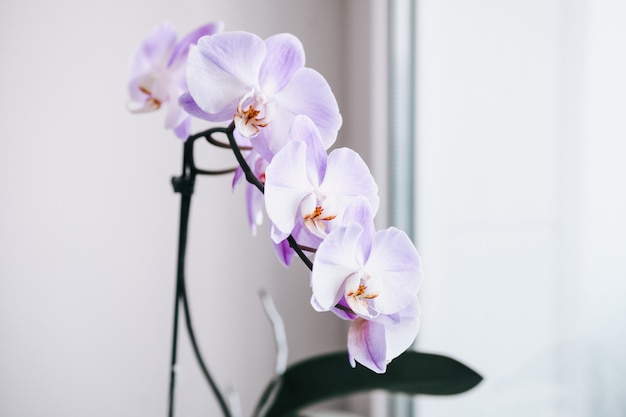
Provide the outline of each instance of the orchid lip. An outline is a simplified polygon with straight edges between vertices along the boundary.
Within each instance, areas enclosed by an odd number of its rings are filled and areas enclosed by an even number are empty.
[[[355,313],[362,317],[371,319],[377,317],[380,313],[371,305],[371,301],[379,296],[379,293],[368,286],[371,277],[363,271],[360,271],[351,275],[346,282],[345,295],[346,302]]]
[[[266,127],[271,121],[273,114],[273,104],[269,102],[266,94],[262,92],[257,92],[253,89],[242,97],[237,107],[237,113],[233,116],[236,127],[243,136],[251,138],[259,134],[260,128]]]
[[[146,113],[158,110],[162,106],[162,101],[154,97],[150,96],[145,101],[142,105],[138,106],[134,103],[128,103],[127,108],[132,113]]]
[[[310,232],[319,237],[322,238],[326,237],[327,233],[327,222],[333,220],[338,216],[332,214],[323,216],[324,208],[320,206],[316,206],[313,212],[309,214],[303,215],[303,224]]]

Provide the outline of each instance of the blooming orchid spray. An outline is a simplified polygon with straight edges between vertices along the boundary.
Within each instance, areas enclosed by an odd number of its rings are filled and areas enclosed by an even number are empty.
[[[248,32],[221,32],[222,24],[218,22],[201,26],[178,42],[172,25],[159,26],[148,35],[132,60],[129,90],[135,112],[153,111],[167,105],[166,127],[184,140],[183,174],[173,179],[174,188],[182,197],[175,317],[182,304],[190,338],[199,363],[226,417],[234,416],[237,407],[226,400],[212,379],[198,348],[191,323],[184,281],[184,257],[190,205],[196,175],[233,172],[233,186],[245,178],[248,220],[253,234],[266,212],[270,222],[270,239],[280,260],[288,267],[296,255],[311,271],[311,305],[317,311],[329,311],[351,323],[347,336],[347,352],[338,356],[321,356],[286,369],[286,348],[281,321],[266,294],[264,304],[274,327],[279,351],[276,374],[258,404],[254,415],[280,416],[290,414],[311,402],[346,393],[375,388],[392,389],[412,393],[451,394],[471,389],[481,378],[467,367],[449,358],[407,351],[419,331],[420,311],[418,295],[422,277],[420,256],[408,236],[396,228],[376,230],[373,221],[380,204],[377,185],[366,164],[356,152],[345,147],[329,151],[343,122],[337,102],[328,83],[320,73],[305,66],[305,54],[301,42],[292,34],[277,34],[264,40]],[[239,167],[224,171],[204,171],[195,166],[192,147],[199,138],[233,151]],[[192,117],[224,125],[189,136]],[[406,370],[418,373],[423,369],[435,370],[456,380],[424,379],[419,374],[407,379]],[[172,412],[175,375],[177,328],[175,323],[170,388],[170,417]],[[327,381],[326,373],[334,375],[333,382],[315,383],[314,375],[324,376],[319,381]],[[400,373],[388,372],[394,359],[399,362]],[[344,363],[364,366],[347,373]],[[213,134],[227,135],[228,144],[215,139]],[[375,374],[385,374],[385,379],[371,379]]]
[[[204,36],[211,35],[220,31],[224,25],[220,22],[206,24],[193,31],[178,42],[175,30],[171,24],[165,23],[155,28],[144,40],[132,58],[128,88],[132,102],[129,106],[130,110],[138,113],[155,111],[164,106],[168,106],[165,127],[173,130],[179,138],[185,139],[189,136],[191,118],[178,103],[180,96],[187,90],[186,83],[186,70],[188,53],[191,46]]]

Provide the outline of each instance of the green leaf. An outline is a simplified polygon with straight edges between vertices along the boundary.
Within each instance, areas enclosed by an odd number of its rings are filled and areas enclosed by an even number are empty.
[[[483,379],[480,375],[460,362],[445,356],[409,351],[404,353],[390,363],[385,374],[377,374],[360,365],[353,369],[349,364],[347,351],[344,351],[316,357],[297,363],[289,367],[283,377],[281,388],[268,412],[266,417],[284,417],[315,403],[337,397],[378,389],[408,394],[452,395],[467,391],[477,385]]]

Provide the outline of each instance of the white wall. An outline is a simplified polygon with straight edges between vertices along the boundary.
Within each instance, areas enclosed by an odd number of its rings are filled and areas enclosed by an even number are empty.
[[[168,19],[182,32],[213,19],[225,20],[227,30],[249,30],[265,36],[288,30],[301,38],[307,52],[307,63],[324,74],[336,92],[341,108],[348,104],[343,65],[345,4],[332,0],[137,1],[7,0],[0,7],[0,48],[2,55],[0,86],[0,394],[0,415],[16,417],[59,416],[155,416],[166,415],[179,199],[172,191],[168,179],[180,171],[181,145],[172,134],[162,129],[163,114],[136,116],[126,112],[126,81],[129,57],[150,28]],[[346,336],[342,321],[329,314],[314,313],[309,305],[308,273],[301,264],[285,272],[275,259],[266,236],[251,237],[245,223],[242,193],[230,193],[230,178],[200,178],[192,210],[188,263],[188,285],[199,343],[220,386],[234,385],[248,414],[271,372],[274,358],[273,339],[255,292],[263,285],[272,292],[285,319],[293,361],[315,353],[343,348]],[[218,409],[198,371],[186,340],[180,344],[181,369],[177,394],[177,416],[215,415]],[[226,167],[234,160],[222,150],[206,158]]]
[[[626,3],[617,0],[477,1],[422,0],[418,12],[418,246],[424,258],[425,271],[423,327],[419,339],[419,348],[455,356],[481,372],[486,380],[476,389],[459,397],[419,399],[419,416],[620,416],[626,414],[626,308],[622,299],[626,293],[626,194],[624,190],[626,138],[626,28]]]

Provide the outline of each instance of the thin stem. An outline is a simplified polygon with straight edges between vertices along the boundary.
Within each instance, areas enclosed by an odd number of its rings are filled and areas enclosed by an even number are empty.
[[[222,130],[223,133],[226,134],[232,149],[239,164],[243,171],[248,182],[252,184],[264,194],[264,186],[252,171],[246,161],[241,152],[241,148],[237,144],[233,134],[234,128],[234,123],[231,123],[227,128]]]
[[[186,328],[197,360],[209,385],[219,404],[225,417],[232,417],[223,396],[214,382],[202,358],[191,322],[191,317],[185,283],[185,259],[190,210],[196,174],[201,170],[196,170],[193,158],[193,146],[195,139],[191,136],[184,145],[182,175],[171,180],[176,192],[181,194],[181,206],[180,213],[176,291],[176,300],[174,314],[172,350],[169,396],[168,416],[173,417],[173,410],[175,387],[175,371],[177,350],[179,305],[182,304],[185,317]]]
[[[199,138],[204,137],[208,142],[217,147],[228,149],[232,148],[231,144],[229,143],[222,142],[212,137],[211,135],[217,131],[222,131],[222,128],[212,128],[206,130],[190,136],[190,139],[195,140]],[[238,145],[239,149],[244,151],[254,149],[250,146],[242,146]]]
[[[317,249],[310,247],[299,244],[298,243],[298,247],[303,251],[311,252],[312,253],[316,253],[317,251]]]
[[[173,416],[176,375],[178,329],[179,306],[184,286],[184,276],[186,247],[189,215],[191,200],[191,196],[193,192],[194,178],[191,168],[190,162],[193,143],[185,143],[183,155],[183,173],[180,177],[172,179],[172,183],[176,192],[181,192],[181,201],[179,221],[179,233],[176,284],[176,291],[173,324],[172,354],[171,359],[168,416]]]
[[[225,129],[220,131],[226,134],[234,154],[245,175],[247,181],[255,186],[260,191],[264,194],[264,184],[260,182],[247,163],[241,152],[241,151],[235,140],[233,133],[234,129],[234,123],[232,123]],[[293,249],[305,265],[312,271],[313,264],[309,258],[303,252],[293,236],[289,235],[287,239],[291,248]]]
[[[233,173],[238,169],[236,166],[235,168],[231,168],[220,170],[214,170],[216,171],[199,169],[196,168],[194,171],[196,174],[205,175],[220,175],[224,174]]]
[[[222,142],[215,139],[210,135],[209,135],[207,136],[206,137],[207,141],[215,146],[224,148],[231,149],[231,144]],[[250,146],[243,146],[237,145],[240,150],[244,151],[254,149]]]
[[[231,412],[222,394],[212,378],[208,369],[202,358],[192,325],[188,299],[184,282],[183,281],[181,293],[181,301],[184,309],[185,317],[185,322],[187,330],[197,361],[200,366],[203,373],[219,404],[223,414],[226,417],[231,417]]]
[[[181,194],[181,201],[176,292],[174,315],[172,349],[169,394],[169,417],[173,417],[174,395],[175,391],[179,308],[182,303],[187,331],[196,358],[205,378],[214,394],[225,417],[233,417],[224,397],[215,383],[202,357],[193,328],[185,282],[185,258],[190,209],[196,175],[217,175],[232,172],[237,169],[229,169],[213,171],[196,168],[193,157],[193,145],[196,140],[203,137],[212,144],[219,147],[232,149],[235,156],[249,183],[255,186],[260,192],[264,194],[264,185],[253,172],[242,154],[242,150],[250,150],[251,148],[238,146],[234,137],[234,124],[232,123],[226,128],[213,128],[189,137],[184,145],[183,162],[183,174],[179,177],[173,178],[172,183],[176,192]],[[315,253],[316,249],[299,245],[293,236],[289,235],[287,239],[291,247],[310,270],[314,267],[312,261],[304,254],[303,250]],[[255,412],[261,415],[264,403],[281,387],[280,372],[276,379],[264,394],[259,407]],[[222,133],[226,135],[229,141],[228,145],[216,140],[211,136],[216,133]],[[352,312],[349,308],[339,305],[335,306],[340,309],[348,312]]]
[[[313,267],[313,263],[312,262],[304,253],[292,235],[289,235],[287,239],[289,243],[289,245],[296,253],[307,267],[308,269],[312,271]]]
[[[173,328],[172,345],[172,349],[170,367],[170,379],[168,401],[168,416],[172,417],[173,415],[175,379],[176,375],[177,348],[178,330],[179,303],[179,299],[178,280],[177,281],[174,309]]]

